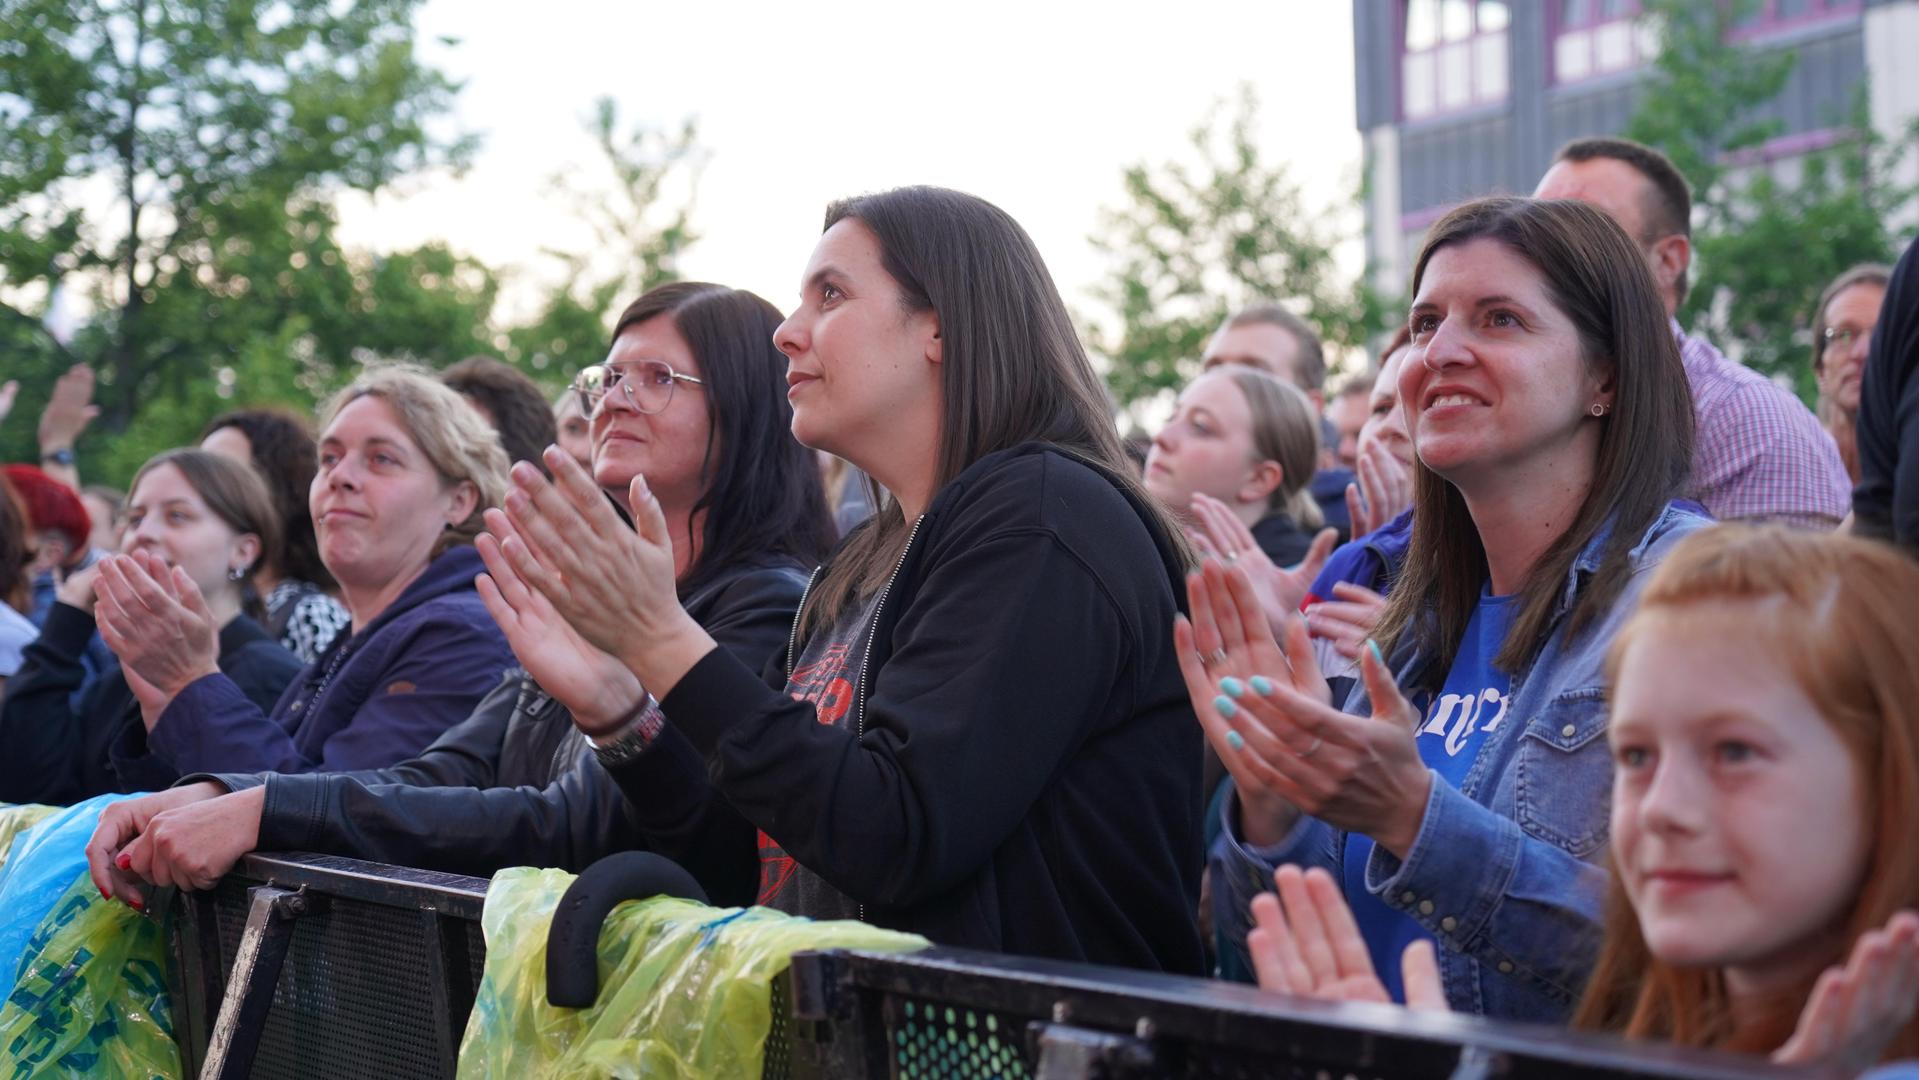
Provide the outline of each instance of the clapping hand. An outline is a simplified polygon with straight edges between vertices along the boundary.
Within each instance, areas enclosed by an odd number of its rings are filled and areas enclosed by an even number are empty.
[[[1304,871],[1293,865],[1283,865],[1275,872],[1276,893],[1262,893],[1251,902],[1255,923],[1247,942],[1259,986],[1264,990],[1320,999],[1391,1004],[1391,999],[1375,971],[1370,952],[1339,886],[1327,871],[1317,867]],[[1449,1011],[1432,940],[1422,940],[1409,945],[1402,957],[1402,980],[1408,1006],[1416,1010]]]
[[[1379,441],[1369,441],[1359,456],[1355,469],[1356,482],[1348,485],[1345,495],[1351,524],[1351,535],[1356,538],[1366,535],[1383,526],[1411,507],[1413,500],[1412,475],[1410,469]]]
[[[709,635],[685,613],[677,597],[674,552],[661,509],[642,476],[635,476],[628,492],[635,529],[626,528],[586,471],[559,447],[548,447],[543,457],[554,478],[549,482],[530,462],[517,463],[511,475],[515,486],[505,500],[505,519],[512,529],[493,532],[501,556],[523,583],[542,594],[557,614],[590,646],[616,658],[657,695],[664,697],[691,666],[715,646]]]
[[[1353,716],[1333,708],[1302,624],[1294,619],[1287,628],[1283,651],[1255,612],[1258,604],[1242,571],[1209,566],[1188,581],[1191,624],[1175,622],[1175,646],[1192,703],[1211,743],[1238,783],[1249,842],[1276,843],[1271,831],[1286,823],[1284,806],[1318,817],[1334,827],[1367,835],[1390,853],[1404,859],[1417,837],[1433,781],[1416,745],[1417,710],[1401,694],[1382,656],[1371,642],[1362,655],[1361,674],[1372,705],[1371,716]],[[1263,827],[1256,825],[1257,810],[1279,814]]]
[[[1911,1022],[1919,1002],[1919,914],[1901,910],[1883,928],[1867,932],[1858,939],[1845,966],[1828,968],[1816,982],[1793,1035],[1773,1056],[1775,1063],[1800,1065],[1821,1064],[1836,1067],[1848,1074],[1864,1071],[1878,1062],[1901,1031]]]
[[[1223,502],[1202,494],[1195,494],[1190,505],[1195,524],[1188,534],[1201,553],[1244,570],[1275,637],[1297,612],[1336,544],[1337,531],[1328,527],[1316,535],[1303,560],[1295,568],[1278,567],[1258,545],[1249,528]]]
[[[150,710],[153,697],[161,708],[189,684],[206,675],[218,673],[218,630],[199,590],[185,571],[146,551],[104,558],[96,583],[96,621],[104,641],[116,655],[140,698],[150,729],[158,713]]]

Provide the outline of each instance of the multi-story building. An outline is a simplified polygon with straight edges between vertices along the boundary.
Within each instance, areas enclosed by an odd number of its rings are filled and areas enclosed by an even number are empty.
[[[1367,250],[1381,289],[1402,294],[1426,227],[1458,202],[1492,193],[1530,193],[1558,146],[1575,137],[1622,132],[1633,112],[1639,87],[1659,43],[1634,0],[1353,0],[1357,121],[1363,137],[1367,179]],[[1757,151],[1756,161],[1778,164],[1833,142],[1865,85],[1874,126],[1892,137],[1919,109],[1919,0],[1762,0],[1733,33],[1755,50],[1791,50],[1798,56],[1783,92],[1754,115],[1781,121],[1782,133]],[[1908,179],[1919,166],[1907,161]]]

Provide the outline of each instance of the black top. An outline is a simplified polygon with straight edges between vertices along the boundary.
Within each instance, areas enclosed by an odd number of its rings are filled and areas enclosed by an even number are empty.
[[[1891,277],[1862,378],[1860,409],[1856,432],[1861,478],[1854,492],[1855,531],[1860,534],[1893,541],[1919,552],[1919,378],[1914,377],[1919,361],[1919,240],[1915,240],[1899,261]]]
[[[267,784],[258,845],[261,849],[311,851],[455,873],[487,875],[507,866],[530,865],[578,870],[610,852],[645,846],[626,818],[623,797],[594,758],[587,740],[575,730],[571,714],[517,666],[461,721],[414,758],[389,768],[345,773],[201,775],[187,779],[215,779],[234,790]],[[791,563],[762,563],[726,568],[684,601],[687,611],[725,649],[756,666],[774,661],[783,648],[805,584],[804,574]]]
[[[86,676],[81,657],[96,627],[92,613],[56,602],[38,639],[26,648],[24,666],[8,683],[0,716],[0,801],[68,805],[105,792],[160,791],[175,781],[180,773],[165,761],[146,751],[146,731],[136,699],[117,665],[81,689]],[[263,709],[269,709],[302,668],[300,660],[273,640],[257,623],[243,615],[230,621],[218,636],[219,667],[247,698]]]
[[[1253,525],[1251,531],[1256,543],[1275,565],[1283,568],[1295,566],[1304,559],[1311,545],[1313,534],[1302,529],[1290,513],[1276,512],[1261,519]]]
[[[759,879],[758,832],[857,904],[866,922],[923,934],[944,945],[1198,974],[1203,966],[1196,914],[1200,868],[1200,734],[1172,651],[1171,626],[1182,592],[1184,566],[1149,514],[1114,479],[1049,445],[1030,444],[984,457],[940,491],[924,514],[874,615],[869,648],[852,677],[849,728],[820,724],[816,705],[787,696],[788,660],[760,677],[725,650],[713,650],[690,670],[661,704],[670,722],[649,751],[613,771],[655,849],[692,868],[717,903],[751,902]]]

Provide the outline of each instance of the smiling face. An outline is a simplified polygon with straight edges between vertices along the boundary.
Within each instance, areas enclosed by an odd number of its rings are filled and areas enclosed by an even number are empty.
[[[212,511],[178,466],[164,462],[145,471],[131,495],[120,549],[127,553],[143,551],[157,555],[170,566],[183,568],[203,594],[210,597],[237,591],[239,586],[229,578],[230,571],[250,567],[259,555],[260,543],[252,533],[240,534]]]
[[[478,498],[471,483],[446,484],[393,410],[382,398],[365,394],[342,407],[322,435],[319,446],[319,467],[309,491],[309,503],[323,563],[345,588],[380,588],[400,578],[411,579],[430,561],[433,546],[448,526],[466,520]]]
[[[707,455],[710,430],[707,395],[698,384],[680,384],[660,413],[642,414],[627,394],[616,389],[602,397],[591,418],[591,436],[594,449],[593,472],[597,483],[623,497],[635,476],[645,474],[649,488],[666,507],[690,510],[703,492],[702,465]],[[669,314],[661,314],[627,327],[617,336],[606,362],[611,365],[637,365],[648,360],[663,363],[677,373],[700,379],[702,372],[689,345]]]
[[[1199,376],[1180,396],[1175,414],[1154,438],[1145,466],[1144,486],[1163,506],[1176,514],[1186,514],[1195,494],[1205,494],[1255,514],[1264,510],[1269,496],[1283,478],[1277,462],[1258,460],[1253,443],[1253,419],[1249,402],[1227,371],[1214,371]]]
[[[1867,863],[1869,845],[1856,760],[1793,677],[1788,658],[1756,656],[1751,627],[1769,625],[1781,612],[1762,601],[1713,600],[1646,617],[1629,642],[1618,667],[1609,735],[1615,762],[1612,823],[1613,858],[1652,954],[1671,965],[1725,967],[1730,978],[1754,986],[1776,986],[1803,977],[1833,960]]]
[[[1824,313],[1825,326],[1848,340],[1835,340],[1828,346],[1823,342],[1814,342],[1819,349],[1818,382],[1820,393],[1849,415],[1855,415],[1859,410],[1861,381],[1872,332],[1878,320],[1885,296],[1885,287],[1875,282],[1862,282],[1843,289],[1830,299]]]
[[[1596,402],[1610,408],[1613,393],[1589,370],[1575,326],[1549,297],[1544,276],[1531,263],[1499,241],[1481,238],[1440,248],[1428,260],[1411,313],[1412,350],[1400,373],[1397,386],[1413,443],[1421,462],[1465,492],[1483,484],[1528,483],[1542,478],[1589,475],[1596,457],[1600,431],[1587,410]]]
[[[898,284],[885,269],[878,237],[859,220],[847,217],[824,232],[805,270],[800,304],[775,332],[774,343],[787,358],[793,434],[802,444],[846,458],[870,473],[885,476],[890,453],[903,441],[924,443],[937,432],[941,401],[939,324],[932,311],[908,311]]]

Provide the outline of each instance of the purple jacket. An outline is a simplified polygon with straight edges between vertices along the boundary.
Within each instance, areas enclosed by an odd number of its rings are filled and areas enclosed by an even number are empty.
[[[452,725],[465,718],[514,661],[505,640],[474,589],[472,580],[484,568],[474,548],[460,545],[439,556],[383,613],[351,637],[340,637],[289,685],[269,714],[262,711],[224,674],[208,675],[187,686],[168,706],[149,735],[149,746],[182,773],[271,771],[293,773],[381,768],[412,757]]]

